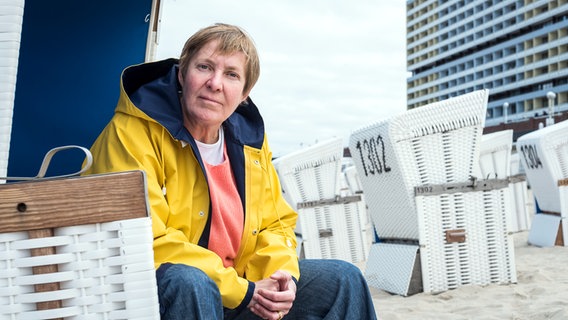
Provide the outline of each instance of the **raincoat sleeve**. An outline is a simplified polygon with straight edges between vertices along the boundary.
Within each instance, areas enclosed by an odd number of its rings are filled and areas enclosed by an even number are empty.
[[[164,179],[162,152],[160,142],[164,133],[160,127],[151,128],[152,124],[140,120],[123,114],[117,113],[95,142],[91,148],[93,156],[93,165],[87,174],[136,170],[142,170],[146,173],[154,239],[154,252],[156,269],[164,262],[181,263],[193,266],[205,272],[219,287],[221,293],[223,305],[228,308],[244,308],[249,302],[254,291],[254,283],[239,276],[234,268],[225,268],[220,258],[213,252],[199,246],[190,240],[182,230],[165,225],[172,213],[164,195],[161,183]]]

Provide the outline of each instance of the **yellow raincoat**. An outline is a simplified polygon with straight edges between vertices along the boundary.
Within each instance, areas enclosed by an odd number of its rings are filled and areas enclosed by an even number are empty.
[[[246,308],[254,289],[254,281],[266,278],[279,269],[287,271],[297,280],[299,276],[298,258],[296,254],[296,240],[294,232],[297,215],[282,197],[279,179],[273,166],[262,119],[256,106],[249,100],[248,105],[239,106],[233,115],[223,123],[228,153],[245,213],[244,226],[241,243],[234,267],[225,268],[217,254],[207,249],[210,223],[210,201],[207,179],[195,141],[183,126],[181,108],[178,96],[179,85],[177,81],[177,60],[170,59],[161,61],[133,66],[125,69],[122,74],[120,97],[113,117],[90,149],[95,160],[89,174],[142,169],[146,172],[154,238],[154,256],[156,269],[163,263],[180,263],[194,266],[204,271],[219,287],[224,307],[231,308]]]

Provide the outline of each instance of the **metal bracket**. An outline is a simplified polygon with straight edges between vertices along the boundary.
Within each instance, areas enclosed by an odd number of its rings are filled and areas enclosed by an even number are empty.
[[[522,174],[517,174],[508,177],[510,183],[514,183],[526,181],[526,175]]]
[[[472,176],[469,182],[456,183],[438,184],[439,185],[428,184],[414,187],[415,196],[438,195],[443,194],[461,193],[479,191],[486,191],[504,188],[510,183],[510,179],[497,179],[479,180]]]
[[[329,199],[325,199],[313,201],[309,201],[297,203],[297,208],[300,209],[317,207],[327,205],[345,204],[348,203],[361,201],[361,196],[359,195],[355,195],[353,196],[348,196],[344,197],[336,196],[335,198]]]

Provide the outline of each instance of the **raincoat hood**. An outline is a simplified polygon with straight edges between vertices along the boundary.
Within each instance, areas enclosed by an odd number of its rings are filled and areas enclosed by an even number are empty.
[[[168,59],[160,61],[132,66],[125,69],[122,74],[121,83],[121,103],[118,104],[116,112],[122,112],[161,124],[171,135],[175,139],[189,143],[193,141],[183,124],[183,116],[180,100],[181,88],[177,76],[179,68],[178,59]],[[264,123],[257,107],[248,97],[223,124],[224,130],[230,134],[227,138],[242,146],[247,145],[261,149],[264,137]]]

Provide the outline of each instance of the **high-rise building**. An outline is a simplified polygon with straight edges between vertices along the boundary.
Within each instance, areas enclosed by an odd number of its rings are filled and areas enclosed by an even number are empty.
[[[552,116],[551,109],[555,115],[568,114],[568,0],[407,0],[407,68],[411,75],[407,81],[407,100],[409,109],[484,88],[490,91],[485,127],[545,118]]]

